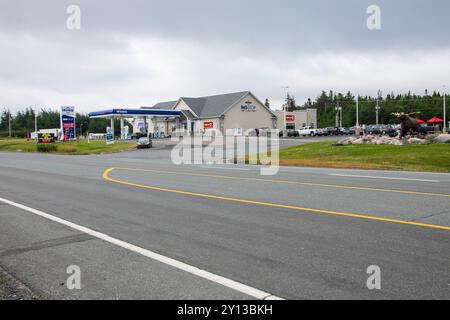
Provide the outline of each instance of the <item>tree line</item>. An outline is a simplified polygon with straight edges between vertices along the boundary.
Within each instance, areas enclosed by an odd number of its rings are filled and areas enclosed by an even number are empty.
[[[27,108],[14,114],[11,113],[8,109],[4,108],[0,117],[0,137],[7,137],[9,134],[9,122],[11,122],[11,129],[13,137],[23,138],[28,134],[35,131],[35,123],[36,111],[31,108]],[[87,114],[77,113],[76,116],[76,129],[77,135],[86,135],[88,132],[93,133],[102,133],[106,132],[106,128],[110,125],[110,119],[90,119]],[[51,129],[60,128],[60,112],[49,109],[41,109],[37,114],[37,118],[38,130],[43,129]],[[115,126],[116,135],[120,135],[120,125],[119,120],[116,119]]]
[[[376,124],[376,110],[377,102],[380,108],[379,113],[379,124],[398,124],[398,119],[391,113],[402,112],[407,113],[420,112],[420,118],[425,121],[437,116],[443,119],[443,95],[437,91],[429,94],[426,90],[424,95],[417,95],[410,92],[406,94],[398,94],[390,93],[383,97],[361,96],[358,97],[359,105],[359,122],[362,124]],[[336,111],[335,109],[338,105],[343,108],[343,127],[353,127],[356,123],[356,96],[349,91],[345,94],[331,91],[323,91],[315,100],[309,99],[302,105],[298,106],[295,102],[295,98],[291,95],[287,96],[285,107],[287,111],[302,110],[309,108],[316,108],[318,113],[318,127],[335,127]],[[450,106],[447,110],[447,119],[450,119],[449,114]],[[447,106],[449,106],[449,97],[446,97]]]
[[[443,119],[443,96],[438,91],[429,94],[426,90],[424,95],[417,95],[410,92],[406,94],[399,94],[389,93],[385,97],[359,96],[359,120],[361,124],[376,124],[375,106],[379,105],[379,124],[398,124],[398,119],[391,113],[402,112],[407,113],[420,112],[422,120],[426,121],[436,116]],[[343,110],[343,127],[350,127],[356,125],[356,96],[349,91],[345,94],[331,91],[323,91],[315,100],[309,99],[302,105],[298,106],[293,95],[288,93],[284,107],[287,111],[303,110],[309,108],[318,109],[318,127],[335,127],[336,112],[335,107],[339,105]],[[31,108],[27,108],[13,115],[8,109],[4,108],[0,117],[0,137],[9,136],[9,121],[11,117],[11,128],[13,137],[23,137],[35,130],[35,123],[36,111]],[[110,119],[90,119],[86,114],[76,113],[76,127],[78,135],[84,135],[88,133],[103,133],[110,124]],[[60,128],[60,112],[49,109],[41,109],[37,115],[38,129]],[[116,135],[120,135],[119,119],[115,121],[115,127]],[[447,120],[449,116],[450,102],[447,96]],[[265,105],[270,108],[270,102],[266,99]]]

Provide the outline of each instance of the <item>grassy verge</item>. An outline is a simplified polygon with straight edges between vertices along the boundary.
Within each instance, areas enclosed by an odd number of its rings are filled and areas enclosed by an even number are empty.
[[[83,140],[79,143],[75,142],[57,143],[57,150],[50,153],[61,154],[84,155],[92,154],[111,153],[126,151],[134,149],[136,146],[134,142],[117,142],[113,145],[108,145],[103,141],[92,141],[89,143]],[[9,152],[37,152],[37,144],[32,141],[28,141],[24,139],[0,139],[0,152],[4,151]]]
[[[450,172],[450,145],[446,144],[414,145],[401,146],[383,145],[363,145],[335,146],[333,142],[320,142],[287,148],[280,151],[280,164],[290,166],[306,166],[317,167],[340,168],[370,169],[387,170],[426,171],[433,172]]]

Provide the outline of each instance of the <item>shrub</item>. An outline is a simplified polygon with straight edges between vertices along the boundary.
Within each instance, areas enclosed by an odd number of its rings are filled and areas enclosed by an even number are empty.
[[[58,152],[65,153],[76,153],[77,151],[77,150],[76,146],[70,145],[59,145],[57,148]]]
[[[40,152],[45,153],[56,152],[57,150],[57,146],[54,144],[37,144],[37,151]]]

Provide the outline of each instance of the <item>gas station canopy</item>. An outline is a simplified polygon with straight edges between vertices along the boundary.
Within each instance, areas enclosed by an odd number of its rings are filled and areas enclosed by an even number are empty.
[[[101,111],[89,113],[89,118],[123,118],[144,117],[179,117],[183,114],[179,111],[170,110],[162,109],[111,109],[109,110]]]

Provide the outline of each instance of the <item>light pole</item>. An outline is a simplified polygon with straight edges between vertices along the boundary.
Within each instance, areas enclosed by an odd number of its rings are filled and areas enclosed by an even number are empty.
[[[381,91],[379,89],[378,93],[376,109],[376,124],[378,127],[379,123],[379,110],[382,108],[379,105],[379,101],[382,95]]]
[[[446,87],[444,84],[443,89],[444,87],[443,94],[443,121],[444,119],[443,130],[444,134],[447,133],[446,127],[447,129],[446,108]]]
[[[356,98],[356,127],[359,127],[360,126],[359,119],[359,93]]]
[[[335,107],[336,115],[336,128],[341,127],[342,127],[342,108],[339,104],[339,102],[337,102],[337,106]]]
[[[289,86],[284,86],[281,88],[285,90],[286,99],[286,103],[284,107],[283,108],[284,114],[283,112],[284,120],[284,131],[287,131],[287,120],[286,120],[288,104]]]
[[[8,115],[9,131],[9,138],[12,138],[11,123],[11,113],[9,109],[8,111]]]

